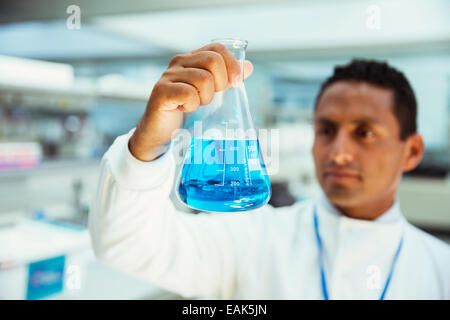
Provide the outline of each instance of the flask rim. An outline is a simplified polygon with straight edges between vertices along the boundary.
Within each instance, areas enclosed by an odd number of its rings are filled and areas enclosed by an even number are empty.
[[[217,42],[225,45],[229,45],[233,47],[234,48],[241,48],[246,49],[248,44],[248,41],[243,39],[237,38],[216,38],[211,40],[211,43]]]

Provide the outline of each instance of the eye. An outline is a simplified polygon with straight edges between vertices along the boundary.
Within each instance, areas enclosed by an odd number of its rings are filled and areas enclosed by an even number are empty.
[[[328,127],[321,127],[316,130],[316,134],[322,136],[332,136],[330,135],[334,134],[334,130],[332,128]]]
[[[373,140],[375,137],[375,132],[369,128],[359,128],[356,132],[357,137],[364,140]]]

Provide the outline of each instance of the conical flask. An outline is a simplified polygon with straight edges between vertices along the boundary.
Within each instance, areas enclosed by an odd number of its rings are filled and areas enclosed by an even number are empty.
[[[179,199],[189,207],[197,210],[213,212],[233,212],[246,211],[258,208],[264,205],[269,201],[271,194],[271,186],[250,112],[245,88],[243,82],[237,87],[229,86],[224,90],[216,93],[214,98],[210,105],[201,107],[207,113],[202,120],[200,130],[194,128],[194,136],[186,153],[175,187]],[[236,39],[218,39],[212,41],[223,44],[234,56],[240,63],[242,80],[243,79],[245,52],[248,41]]]

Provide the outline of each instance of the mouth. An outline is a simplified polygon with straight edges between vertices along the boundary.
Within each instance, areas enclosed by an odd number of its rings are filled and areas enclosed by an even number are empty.
[[[325,172],[325,178],[328,178],[338,180],[360,180],[360,178],[361,178],[359,174],[351,171],[345,170],[330,170]]]

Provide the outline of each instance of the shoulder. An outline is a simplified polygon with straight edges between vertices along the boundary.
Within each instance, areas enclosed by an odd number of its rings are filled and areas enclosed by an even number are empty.
[[[409,223],[407,223],[407,232],[409,236],[413,241],[416,251],[420,247],[425,251],[432,261],[434,263],[444,272],[450,275],[450,245],[445,242],[426,232],[416,227]]]
[[[438,251],[442,253],[446,252],[444,253],[450,254],[450,245],[434,236],[428,233],[409,223],[408,222],[407,227],[409,231],[415,238],[419,240],[426,246],[430,249],[434,251]]]

